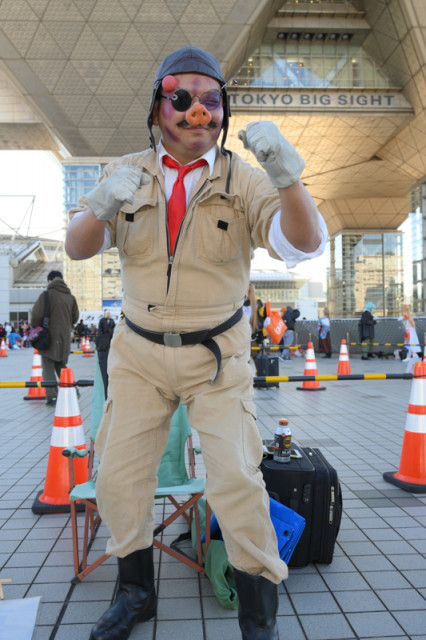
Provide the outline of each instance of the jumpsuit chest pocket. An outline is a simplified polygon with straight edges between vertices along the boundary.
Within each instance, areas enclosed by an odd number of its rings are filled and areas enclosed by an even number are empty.
[[[146,257],[152,254],[158,229],[158,213],[157,200],[154,198],[136,198],[133,204],[126,203],[119,212],[117,221],[116,240],[117,247],[124,255],[129,256]]]
[[[206,197],[199,202],[196,216],[197,224],[197,255],[201,260],[217,264],[231,262],[240,258],[243,252],[243,247],[250,242],[243,206],[239,196],[215,193]]]

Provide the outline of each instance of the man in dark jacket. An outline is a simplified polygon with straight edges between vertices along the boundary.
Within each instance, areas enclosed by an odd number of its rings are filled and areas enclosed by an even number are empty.
[[[64,281],[60,271],[52,271],[48,274],[49,314],[49,321],[50,343],[48,349],[40,351],[44,381],[56,380],[56,376],[60,377],[61,369],[66,367],[70,349],[72,327],[78,321],[79,311],[77,301]],[[44,316],[45,304],[45,296],[43,292],[36,301],[32,310],[31,323],[33,327],[42,325]],[[53,387],[46,388],[47,406],[56,406],[57,389]]]
[[[75,326],[75,330],[74,331],[75,337],[79,344],[80,346],[81,344],[81,339],[87,335],[89,334],[89,332],[88,328],[83,321],[83,319],[80,319],[79,323]]]
[[[362,344],[362,360],[367,360],[374,357],[372,352],[375,333],[375,327],[376,321],[373,316],[375,305],[372,303],[367,303],[360,319],[358,326],[360,341]]]
[[[106,311],[105,316],[100,319],[98,327],[98,335],[95,341],[98,354],[98,360],[104,385],[105,398],[107,397],[108,383],[107,363],[109,350],[111,341],[115,326],[115,322],[111,317],[110,311]]]

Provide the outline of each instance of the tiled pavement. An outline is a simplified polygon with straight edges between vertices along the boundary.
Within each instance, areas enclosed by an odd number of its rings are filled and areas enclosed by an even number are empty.
[[[344,514],[332,564],[291,570],[288,580],[280,586],[279,626],[281,638],[288,640],[405,639],[426,640],[426,494],[410,494],[385,482],[381,473],[398,468],[412,381],[379,381],[325,382],[326,390],[321,392],[299,391],[296,383],[281,383],[279,389],[255,390],[259,427],[264,438],[271,437],[279,417],[288,416],[294,439],[302,445],[318,446],[337,469],[343,486]],[[72,585],[71,533],[68,515],[33,515],[31,508],[35,494],[43,488],[54,413],[43,401],[24,402],[25,389],[0,389],[0,578],[12,578],[13,583],[4,585],[5,599],[42,596],[38,622],[34,636],[38,640],[87,640],[92,625],[109,604],[115,587],[116,567],[113,559],[100,567],[80,584]],[[131,640],[231,640],[240,638],[236,613],[225,609],[216,600],[208,580],[167,556],[156,554],[159,600],[158,614],[156,620],[135,626]],[[7,358],[0,358],[0,380],[30,380],[33,350],[11,351]],[[373,360],[366,362],[350,356],[352,372],[403,372],[406,365],[394,360]],[[93,379],[94,359],[73,354],[68,361],[76,379]],[[81,390],[80,409],[87,432],[90,420],[91,390],[89,386]],[[301,357],[280,365],[283,374],[302,374],[305,367]],[[319,374],[337,373],[337,356],[325,361],[317,356]],[[92,547],[93,552],[103,552],[107,533],[102,527]]]

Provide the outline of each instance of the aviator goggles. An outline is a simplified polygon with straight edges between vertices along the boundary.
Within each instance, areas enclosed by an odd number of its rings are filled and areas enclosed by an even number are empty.
[[[202,105],[209,111],[213,111],[217,109],[221,106],[221,99],[222,95],[219,90],[212,90],[204,93],[200,96],[194,95],[193,97],[186,89],[177,89],[171,97],[166,96],[161,94],[161,97],[171,102],[174,109],[179,112],[185,112],[191,107],[193,99],[197,97]]]

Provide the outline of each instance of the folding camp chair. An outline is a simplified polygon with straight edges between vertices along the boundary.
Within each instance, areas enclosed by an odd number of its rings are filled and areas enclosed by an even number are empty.
[[[174,557],[201,573],[204,574],[204,565],[203,560],[198,502],[204,494],[205,478],[195,478],[195,458],[194,453],[199,453],[199,450],[194,449],[192,441],[192,431],[187,419],[185,406],[180,404],[171,420],[169,440],[161,461],[158,473],[158,486],[156,491],[155,498],[167,498],[176,509],[154,529],[154,545]],[[180,516],[183,516],[189,525],[186,532],[178,536],[171,544],[167,545],[157,537]],[[197,560],[193,559],[178,546],[183,540],[191,539],[191,525],[193,517],[195,523],[197,555]],[[210,522],[210,507],[206,502],[206,521]],[[188,451],[189,473],[188,475],[185,457],[185,447]],[[210,539],[210,528],[209,526],[205,549],[206,553]],[[188,496],[179,505],[178,498]]]
[[[161,461],[158,473],[158,485],[155,496],[155,500],[167,498],[173,507],[173,512],[155,527],[153,545],[203,574],[204,572],[198,503],[204,492],[205,478],[195,478],[195,463],[194,454],[199,452],[192,445],[192,431],[187,419],[186,407],[180,404],[171,420],[169,440]],[[75,576],[71,582],[79,582],[106,560],[110,555],[104,554],[88,565],[87,558],[89,549],[101,521],[97,508],[95,491],[96,475],[92,473],[94,458],[94,444],[97,430],[103,413],[104,395],[103,383],[98,363],[96,365],[93,395],[89,450],[78,450],[70,446],[62,452],[69,460],[71,515],[74,568]],[[75,486],[73,458],[88,455],[89,473],[89,481]],[[168,545],[164,542],[164,531],[182,515],[188,525],[188,530]],[[190,538],[193,518],[196,532],[196,560],[178,546],[185,539]],[[80,561],[76,502],[85,505],[85,514],[82,545],[82,555]],[[205,541],[205,554],[210,541],[210,527],[207,527],[208,536]],[[210,510],[207,504],[206,521],[210,523]],[[89,528],[91,537],[89,541]]]

